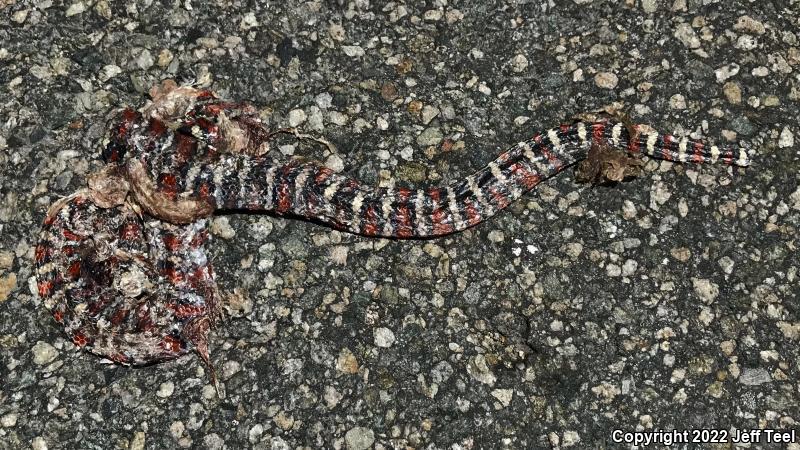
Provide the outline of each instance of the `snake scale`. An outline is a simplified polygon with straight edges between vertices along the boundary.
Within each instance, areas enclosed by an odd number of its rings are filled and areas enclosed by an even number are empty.
[[[88,178],[88,187],[56,202],[47,213],[35,254],[39,296],[76,346],[123,365],[143,365],[171,359],[195,350],[215,375],[209,360],[208,333],[218,316],[220,302],[213,269],[205,249],[208,240],[207,219],[217,211],[246,210],[307,219],[350,233],[401,239],[435,237],[458,232],[483,222],[545,180],[591,155],[594,150],[608,148],[670,161],[748,166],[750,160],[745,150],[737,147],[722,148],[699,141],[656,133],[647,128],[609,119],[564,125],[539,133],[513,146],[472,175],[445,186],[419,188],[367,186],[314,162],[294,161],[278,166],[265,157],[271,136],[250,105],[223,101],[210,91],[166,83],[141,110],[126,108],[113,120],[103,144],[104,169]]]

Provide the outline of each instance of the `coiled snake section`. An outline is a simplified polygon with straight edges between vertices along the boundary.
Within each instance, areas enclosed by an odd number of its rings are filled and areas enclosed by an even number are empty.
[[[36,251],[38,291],[57,322],[62,324],[74,344],[117,363],[139,365],[171,359],[196,348],[204,360],[208,359],[206,335],[216,316],[217,298],[214,275],[205,251],[207,237],[206,220],[201,219],[186,225],[176,225],[143,217],[126,204],[103,209],[94,204],[89,193],[80,191],[56,205],[47,215]]]

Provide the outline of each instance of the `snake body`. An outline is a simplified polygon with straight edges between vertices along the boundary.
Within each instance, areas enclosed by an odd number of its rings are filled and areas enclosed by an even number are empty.
[[[750,161],[744,149],[719,147],[688,139],[678,139],[617,121],[578,122],[547,130],[514,145],[474,174],[445,186],[421,188],[367,186],[315,162],[294,161],[278,166],[265,157],[271,135],[261,123],[254,107],[223,101],[209,91],[173,86],[153,93],[154,100],[139,110],[124,109],[110,126],[103,151],[106,168],[87,188],[56,203],[47,214],[36,251],[38,291],[57,322],[63,325],[75,345],[122,364],[141,365],[174,358],[195,349],[208,364],[207,332],[214,323],[219,303],[213,270],[204,249],[208,238],[205,219],[220,210],[247,210],[303,218],[351,233],[394,238],[426,238],[455,233],[485,221],[543,181],[583,159],[594,146],[607,146],[670,161],[747,166]]]

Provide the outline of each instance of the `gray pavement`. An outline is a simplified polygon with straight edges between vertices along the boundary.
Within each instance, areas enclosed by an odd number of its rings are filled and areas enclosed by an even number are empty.
[[[278,448],[628,448],[612,431],[798,429],[800,420],[799,189],[800,1],[637,0],[372,2],[365,0],[270,3],[231,1],[62,2],[0,0],[0,448]],[[649,161],[641,178],[611,187],[578,185],[569,172],[547,181],[493,219],[463,233],[427,241],[376,240],[339,233],[311,223],[257,215],[229,215],[215,219],[212,250],[221,288],[237,294],[211,339],[212,355],[228,397],[218,399],[197,357],[136,369],[104,365],[93,355],[76,352],[37,297],[31,259],[46,206],[81,187],[87,174],[99,166],[99,142],[108,112],[127,104],[141,105],[149,87],[168,77],[208,87],[228,98],[253,102],[271,127],[294,125],[333,141],[340,154],[326,161],[371,184],[392,178],[409,185],[439,184],[471,174],[509,145],[579,114],[619,102],[632,118],[664,132],[708,137],[715,142],[739,141],[754,151],[754,164],[746,170]],[[272,151],[276,158],[294,154],[323,159],[323,149],[286,141]],[[800,448],[800,443],[770,445],[763,434],[751,448]]]

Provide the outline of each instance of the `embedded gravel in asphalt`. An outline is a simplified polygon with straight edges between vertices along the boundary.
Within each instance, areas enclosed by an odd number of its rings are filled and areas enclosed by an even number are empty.
[[[798,429],[800,419],[799,186],[800,2],[789,1],[637,0],[371,2],[367,0],[283,2],[143,2],[0,0],[0,380],[0,448],[464,448],[615,448],[612,430]],[[269,216],[231,214],[214,220],[212,250],[221,287],[232,295],[224,322],[211,334],[212,356],[228,396],[219,400],[196,356],[138,369],[106,365],[93,355],[77,352],[36,296],[32,259],[38,230],[49,204],[83,186],[87,175],[100,166],[99,145],[109,112],[124,105],[142,105],[149,88],[167,78],[211,88],[225,97],[254,103],[271,128],[293,125],[334,142],[339,156],[288,140],[273,149],[274,158],[317,157],[368,183],[439,184],[473,173],[507,146],[579,114],[617,103],[635,120],[664,132],[741,143],[753,152],[754,164],[746,170],[648,161],[640,178],[613,186],[586,186],[566,172],[548,181],[487,222],[457,235],[422,241],[375,240],[336,232],[315,224]],[[774,448],[764,441],[750,448]]]

